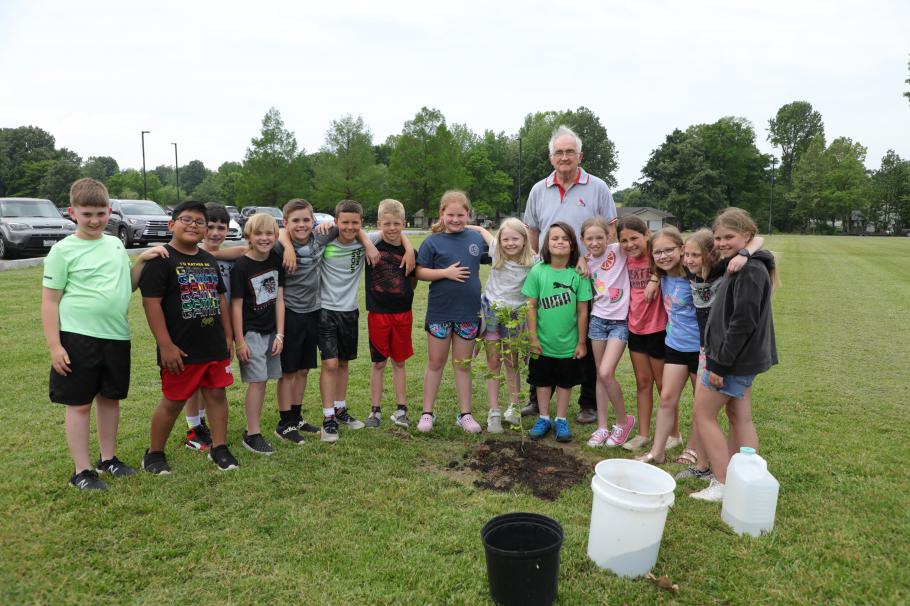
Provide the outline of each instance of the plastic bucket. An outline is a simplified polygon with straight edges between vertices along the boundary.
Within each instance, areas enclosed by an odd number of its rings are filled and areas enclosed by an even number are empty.
[[[564,535],[561,525],[549,517],[531,513],[510,513],[492,518],[482,529],[481,536],[485,550],[490,593],[493,601],[504,606],[548,606],[554,602],[557,596],[560,553]]]
[[[675,479],[666,472],[652,465],[625,459],[609,459],[597,463],[592,481],[593,499],[587,554],[601,568],[608,569],[623,577],[642,576],[652,569],[657,559],[668,509],[674,502]]]

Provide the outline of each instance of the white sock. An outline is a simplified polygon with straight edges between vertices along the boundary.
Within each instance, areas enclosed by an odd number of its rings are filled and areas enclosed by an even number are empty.
[[[201,416],[191,416],[187,415],[186,418],[189,428],[193,428],[200,425]]]
[[[206,415],[206,412],[204,408],[203,408],[199,410],[199,415],[201,419],[204,419]]]
[[[329,418],[334,416],[335,412],[335,408],[323,408],[323,414],[325,418]]]
[[[558,421],[566,421],[568,420],[564,417],[559,417],[557,416],[555,420]]]
[[[545,421],[549,421],[550,419],[549,415],[539,415],[539,418],[545,420]]]
[[[346,402],[345,400],[342,400],[338,401],[334,401],[334,405],[335,409],[341,409],[346,408]]]

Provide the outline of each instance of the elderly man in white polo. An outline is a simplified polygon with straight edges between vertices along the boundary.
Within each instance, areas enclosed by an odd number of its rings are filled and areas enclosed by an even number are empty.
[[[618,217],[611,192],[603,180],[586,172],[580,165],[582,158],[582,142],[578,135],[566,126],[560,126],[553,134],[549,142],[550,161],[555,171],[534,185],[528,197],[524,218],[524,222],[528,225],[531,244],[535,251],[539,251],[545,232],[553,222],[562,221],[572,226],[580,240],[580,229],[583,222],[592,216],[600,216],[610,223],[614,223]],[[595,392],[596,376],[593,357],[589,341],[587,357],[582,361],[585,369],[585,380],[581,387],[579,399],[580,412],[575,420],[580,423],[593,423],[597,421]],[[536,390],[531,389],[530,404],[521,411],[523,415],[537,414]],[[581,255],[585,255],[586,250],[583,243],[579,241]]]

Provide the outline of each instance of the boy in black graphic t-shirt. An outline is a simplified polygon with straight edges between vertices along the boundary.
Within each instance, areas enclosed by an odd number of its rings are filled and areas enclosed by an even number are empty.
[[[166,441],[186,401],[197,389],[201,389],[206,400],[213,445],[208,457],[222,470],[234,469],[239,465],[226,446],[228,412],[225,388],[233,382],[230,364],[232,333],[226,301],[224,295],[225,289],[217,262],[211,254],[197,247],[207,232],[207,210],[202,203],[187,201],[175,207],[169,226],[173,233],[172,241],[165,246],[169,254],[168,258],[154,259],[146,265],[139,284],[143,297],[143,304],[150,328],[156,340],[158,361],[161,371],[163,397],[152,415],[149,447],[142,461],[142,468],[154,474],[167,474],[171,471],[164,454]]]

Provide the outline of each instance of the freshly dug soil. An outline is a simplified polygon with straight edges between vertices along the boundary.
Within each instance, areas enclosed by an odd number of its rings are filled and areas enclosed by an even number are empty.
[[[520,442],[497,439],[490,439],[478,445],[465,454],[465,467],[481,474],[480,478],[474,480],[474,486],[504,492],[511,490],[517,484],[529,489],[536,497],[550,501],[555,500],[563,490],[587,481],[592,471],[592,465],[578,459],[567,450],[543,445],[533,442]],[[459,467],[459,462],[451,461],[449,468]]]

